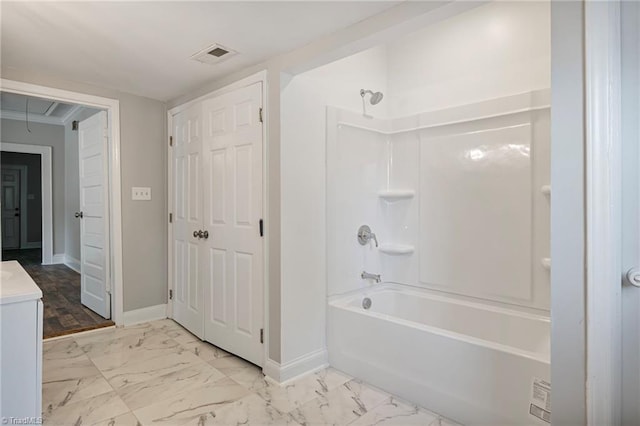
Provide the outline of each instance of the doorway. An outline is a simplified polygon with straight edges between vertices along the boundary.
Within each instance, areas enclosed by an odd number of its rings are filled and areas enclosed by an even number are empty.
[[[42,264],[42,205],[41,156],[37,154],[3,151],[0,156],[1,164],[0,184],[2,188],[2,258],[18,260],[22,264]]]
[[[26,198],[37,198],[41,200],[40,247],[19,246],[9,237],[3,239],[2,261],[17,260],[43,291],[44,315],[44,338],[113,325],[112,316],[111,285],[110,212],[108,201],[110,194],[109,137],[111,133],[108,118],[112,111],[81,104],[64,103],[53,99],[35,97],[20,93],[2,92],[2,99],[9,98],[9,102],[2,102],[3,138],[1,146],[3,157],[10,158],[30,145],[23,142],[37,143],[37,149],[48,150],[48,155],[33,155],[41,158],[41,187],[28,186],[29,195],[14,196],[15,190],[24,191],[25,185],[20,182],[2,184],[13,197],[11,207]],[[18,220],[9,220],[7,204],[3,199],[3,217],[7,230],[10,225],[19,239],[26,234],[18,229],[25,214],[37,221],[36,209],[20,209]],[[23,100],[26,104],[24,120],[10,113],[10,106]],[[14,171],[17,166],[6,165],[3,160],[2,172],[9,180],[20,176],[20,170]],[[41,92],[49,89],[36,87]]]
[[[44,334],[45,338],[112,325],[110,318],[110,300],[105,291],[109,260],[105,253],[108,241],[103,234],[108,228],[99,223],[104,221],[106,204],[96,193],[105,194],[108,183],[103,175],[107,168],[102,165],[108,145],[102,136],[107,125],[105,113],[96,109],[17,94],[2,93],[3,138],[13,142],[2,144],[2,173],[4,193],[3,214],[5,233],[2,256],[3,261],[14,260],[20,263],[42,290],[45,313]],[[26,108],[24,120],[11,114],[22,107]],[[44,241],[45,255],[40,252]],[[48,220],[45,226],[42,220],[45,216]],[[43,204],[43,198],[52,201]],[[50,165],[45,171],[43,165]]]

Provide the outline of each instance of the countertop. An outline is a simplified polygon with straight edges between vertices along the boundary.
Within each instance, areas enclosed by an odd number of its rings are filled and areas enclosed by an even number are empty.
[[[26,301],[31,300],[36,300],[42,298],[42,291],[28,274],[17,261],[0,262],[0,304],[6,304]]]

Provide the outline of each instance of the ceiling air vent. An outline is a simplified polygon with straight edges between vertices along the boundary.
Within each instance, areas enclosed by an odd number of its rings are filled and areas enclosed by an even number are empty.
[[[191,56],[191,59],[204,63],[209,64],[216,64],[222,62],[238,53],[221,45],[217,44],[213,44]]]

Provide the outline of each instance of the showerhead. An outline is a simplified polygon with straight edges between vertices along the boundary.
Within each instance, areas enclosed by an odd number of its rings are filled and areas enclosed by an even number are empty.
[[[370,101],[371,105],[375,105],[379,103],[383,98],[383,93],[381,92],[373,92],[370,90],[360,89],[360,94],[364,100],[364,95],[368,93],[372,95],[371,96]]]
[[[383,98],[383,93],[381,92],[376,92],[372,94],[370,101],[371,104],[374,105],[378,104]]]

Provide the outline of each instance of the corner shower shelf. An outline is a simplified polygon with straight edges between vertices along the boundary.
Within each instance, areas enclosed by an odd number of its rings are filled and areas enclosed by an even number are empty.
[[[378,196],[382,199],[389,201],[395,201],[403,199],[410,199],[414,197],[416,191],[409,189],[405,190],[382,190],[378,192]]]
[[[380,252],[390,255],[403,255],[412,254],[414,251],[414,246],[409,245],[397,244],[381,244],[379,247]]]

